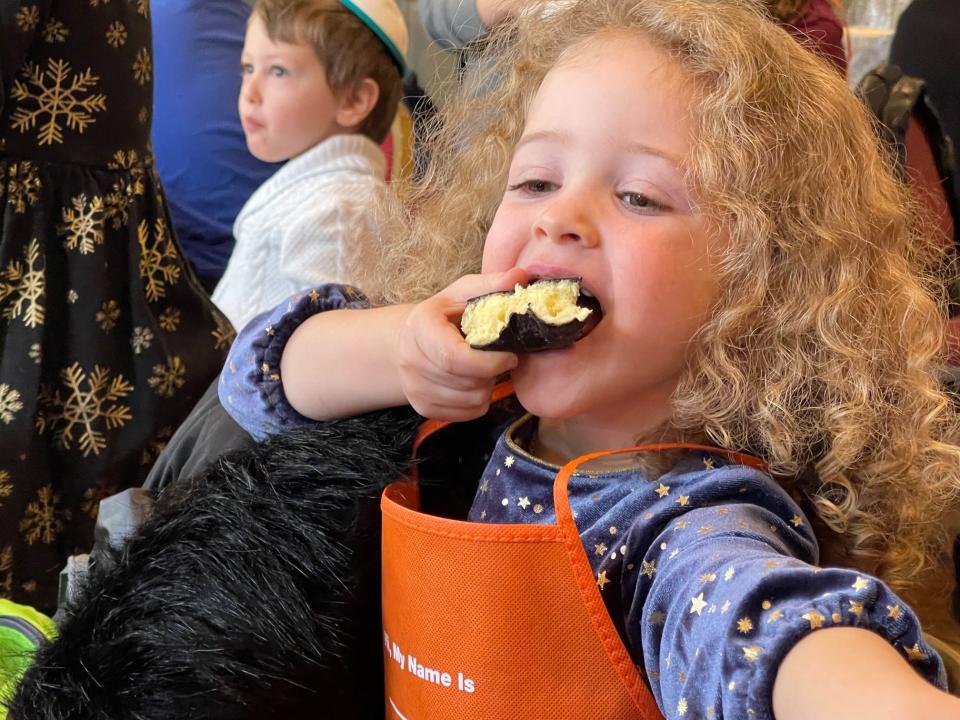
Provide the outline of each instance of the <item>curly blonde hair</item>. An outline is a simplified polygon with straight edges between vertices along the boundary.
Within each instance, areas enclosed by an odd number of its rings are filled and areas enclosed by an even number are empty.
[[[405,239],[386,246],[378,273],[391,280],[380,301],[405,301],[430,295],[461,274],[477,271],[484,237],[505,187],[507,169],[531,101],[546,73],[564,56],[602,33],[639,33],[683,67],[698,101],[692,109],[696,140],[683,170],[688,184],[714,234],[728,238],[720,265],[721,296],[711,317],[698,332],[690,365],[674,396],[673,429],[688,437],[704,437],[723,447],[751,452],[768,462],[772,473],[803,497],[838,540],[847,562],[879,574],[902,590],[943,560],[948,543],[948,513],[956,507],[960,480],[957,415],[938,383],[944,312],[934,271],[940,261],[936,244],[928,240],[906,188],[894,176],[865,111],[840,78],[773,23],[758,21],[761,8],[736,0],[590,0],[560,8],[544,6],[528,10],[490,36],[472,84],[445,110],[430,146],[433,160],[422,183],[399,188],[391,235]]]

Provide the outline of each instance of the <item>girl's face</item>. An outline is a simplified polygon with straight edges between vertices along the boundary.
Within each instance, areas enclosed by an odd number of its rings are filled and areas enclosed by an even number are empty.
[[[343,130],[337,120],[342,100],[329,86],[324,68],[311,47],[305,43],[273,42],[259,14],[254,12],[248,24],[241,58],[242,84],[238,102],[238,108],[249,151],[258,159],[268,162],[284,161],[301,154],[328,137]]]
[[[604,443],[612,442],[610,433],[622,433],[625,440],[664,421],[669,411],[669,399],[685,366],[691,337],[707,317],[717,293],[704,218],[698,213],[684,184],[681,168],[691,148],[689,109],[696,99],[683,82],[682,69],[640,37],[620,35],[594,39],[550,71],[536,95],[511,164],[506,191],[487,236],[483,257],[484,273],[520,266],[534,276],[583,277],[583,286],[601,300],[604,319],[588,337],[566,349],[522,356],[512,378],[519,398],[527,409],[543,418],[579,418],[585,426],[607,434]]]

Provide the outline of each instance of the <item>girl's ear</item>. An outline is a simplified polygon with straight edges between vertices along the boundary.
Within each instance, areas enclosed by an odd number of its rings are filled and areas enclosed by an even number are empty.
[[[336,118],[337,123],[345,128],[355,128],[361,124],[375,107],[379,97],[379,85],[371,78],[365,78],[356,84],[343,90],[340,99],[340,103]]]

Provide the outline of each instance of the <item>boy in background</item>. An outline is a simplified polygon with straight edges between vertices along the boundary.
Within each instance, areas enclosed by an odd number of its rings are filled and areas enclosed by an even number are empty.
[[[369,257],[380,236],[373,213],[385,190],[385,161],[378,145],[387,135],[399,102],[408,36],[401,12],[394,0],[257,0],[249,21],[241,61],[243,80],[237,104],[249,151],[257,158],[269,163],[290,160],[252,195],[234,222],[236,247],[212,298],[237,329],[295,292],[325,282],[349,282],[358,258]]]

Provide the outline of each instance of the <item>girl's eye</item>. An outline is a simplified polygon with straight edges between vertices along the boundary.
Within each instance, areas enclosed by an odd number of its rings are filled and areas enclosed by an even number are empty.
[[[253,68],[252,64],[247,63],[243,63],[241,66],[241,73],[244,75],[248,75],[253,73]]]
[[[288,74],[287,69],[281,66],[276,65],[271,67],[270,72],[275,77],[282,77]]]
[[[523,192],[531,194],[539,194],[549,192],[558,188],[556,184],[545,180],[533,179],[508,186],[508,191],[522,190]]]
[[[620,200],[629,207],[635,209],[663,209],[664,205],[641,193],[631,192],[620,193]]]

